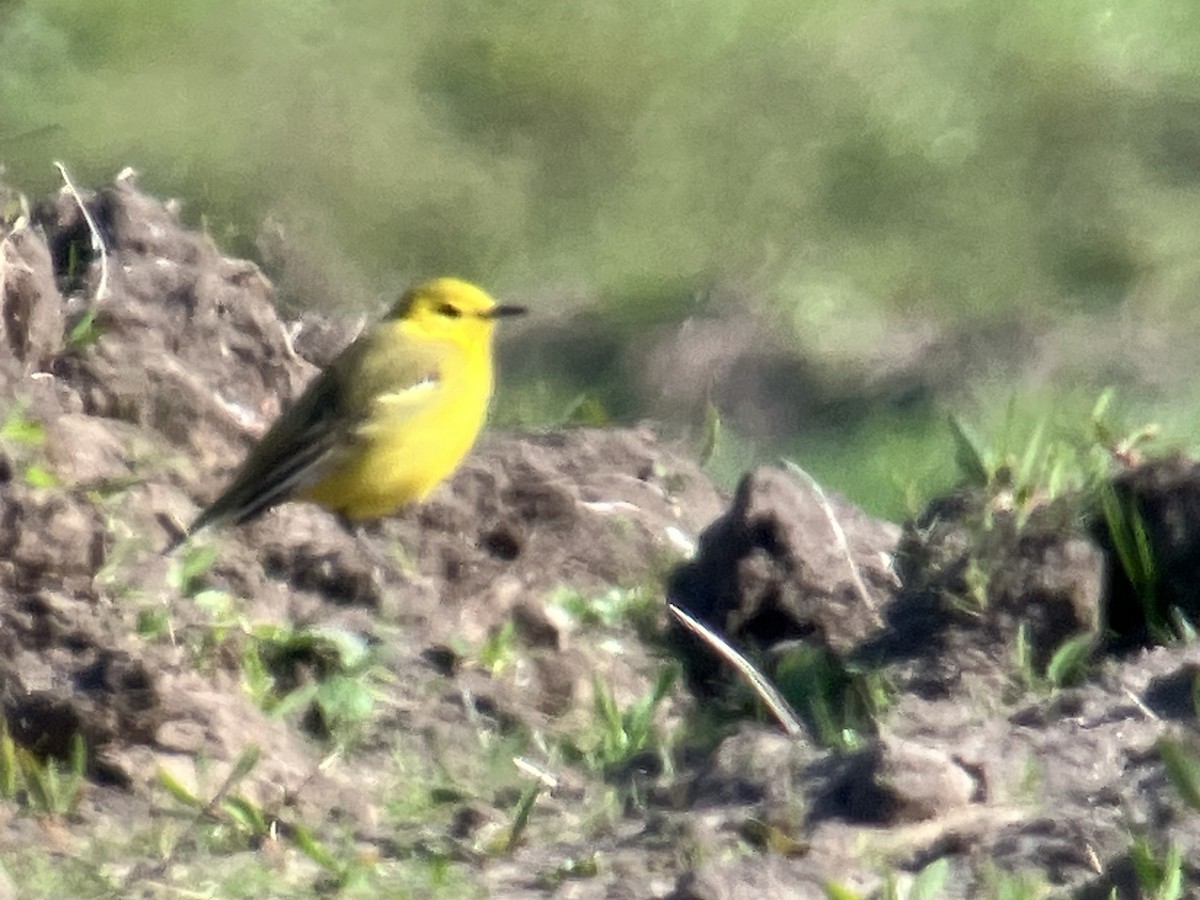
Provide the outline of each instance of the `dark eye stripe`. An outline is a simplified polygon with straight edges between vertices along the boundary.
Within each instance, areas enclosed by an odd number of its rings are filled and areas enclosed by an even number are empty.
[[[442,315],[451,318],[459,318],[462,314],[461,310],[449,303],[444,303],[439,306],[437,311]]]

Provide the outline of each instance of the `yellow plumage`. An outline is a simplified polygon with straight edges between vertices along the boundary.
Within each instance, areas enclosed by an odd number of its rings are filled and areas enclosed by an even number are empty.
[[[520,307],[500,306],[482,290],[458,279],[440,278],[406,292],[383,320],[357,339],[323,370],[294,404],[284,411],[248,456],[224,492],[193,522],[189,534],[211,524],[245,521],[286,500],[310,500],[354,520],[380,517],[424,498],[455,469],[472,446],[484,422],[493,386],[492,339],[495,319],[524,311]]]

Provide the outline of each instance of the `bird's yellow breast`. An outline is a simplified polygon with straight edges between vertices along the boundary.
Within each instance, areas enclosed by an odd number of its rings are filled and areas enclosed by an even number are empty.
[[[459,357],[424,380],[393,393],[380,392],[373,395],[364,422],[347,437],[327,475],[303,491],[298,497],[321,504],[352,519],[368,519],[386,515],[426,497],[444,479],[452,473],[472,447],[484,423],[492,387],[490,353],[481,358]]]

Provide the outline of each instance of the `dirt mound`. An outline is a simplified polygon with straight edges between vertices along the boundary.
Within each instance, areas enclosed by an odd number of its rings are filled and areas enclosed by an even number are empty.
[[[696,466],[643,428],[488,435],[457,474],[424,506],[352,531],[321,510],[296,504],[163,557],[172,529],[213,496],[254,439],[354,329],[319,317],[282,321],[268,282],[253,264],[224,258],[210,240],[181,227],[172,211],[125,179],[84,199],[108,252],[103,266],[78,203],[68,192],[4,223],[0,275],[0,664],[0,790],[15,814],[0,855],[25,896],[149,894],[162,885],[241,896],[258,877],[273,896],[356,887],[380,895],[733,898],[823,896],[831,880],[864,897],[941,859],[948,865],[943,896],[998,896],[1026,875],[1081,896],[1136,896],[1153,865],[1197,858],[1200,828],[1171,782],[1164,757],[1186,758],[1195,727],[1196,645],[1159,639],[1195,619],[1194,463],[1156,462],[1115,479],[1108,508],[1084,496],[1015,510],[983,488],[940,499],[905,528],[876,520],[782,468],[749,473],[728,505]],[[663,595],[726,636],[772,677],[807,728],[792,738],[768,721],[733,670],[670,620]],[[47,825],[71,863],[51,881],[35,851]],[[86,784],[68,793],[61,772],[81,765]]]

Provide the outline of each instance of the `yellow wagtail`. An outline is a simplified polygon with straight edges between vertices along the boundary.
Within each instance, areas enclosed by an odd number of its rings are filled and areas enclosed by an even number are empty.
[[[353,521],[379,517],[424,498],[457,467],[472,446],[482,426],[493,387],[492,337],[496,318],[524,313],[523,307],[499,305],[483,290],[455,278],[437,278],[407,291],[384,318],[342,351],[310,384],[296,402],[285,410],[251,451],[225,490],[168,549],[172,549],[188,536],[210,525],[247,522],[282,501],[297,500],[315,502]]]

